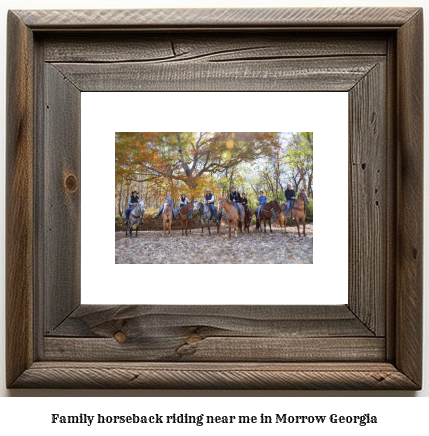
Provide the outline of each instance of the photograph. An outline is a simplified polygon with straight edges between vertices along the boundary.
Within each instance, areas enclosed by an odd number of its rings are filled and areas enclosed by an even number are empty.
[[[313,132],[115,132],[115,264],[313,264]]]

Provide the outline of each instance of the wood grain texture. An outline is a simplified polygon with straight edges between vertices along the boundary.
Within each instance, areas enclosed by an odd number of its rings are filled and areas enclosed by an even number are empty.
[[[122,331],[131,341],[151,335],[159,339],[169,337],[175,333],[184,339],[193,334],[203,338],[208,336],[233,337],[357,337],[373,336],[373,334],[345,305],[329,306],[192,306],[185,305],[181,306],[156,305],[146,306],[133,305],[127,306],[82,305],[58,326],[50,332],[48,336],[65,337],[112,338],[117,331]]]
[[[386,55],[387,50],[386,37],[376,34],[362,35],[359,39],[348,33],[341,33],[336,36],[329,34],[300,34],[251,32],[213,34],[201,33],[193,34],[173,33],[151,34],[111,34],[100,32],[89,37],[81,34],[53,38],[50,34],[43,34],[45,62],[92,63],[144,62],[148,63],[193,61],[198,62],[226,61],[236,62],[244,60],[293,58],[353,56]],[[106,42],[109,48],[106,52]]]
[[[350,8],[340,7],[338,8],[308,8],[262,9],[258,8],[248,9],[231,8],[227,9],[150,9],[128,10],[49,10],[15,11],[22,21],[32,29],[103,29],[107,28],[111,30],[117,28],[122,29],[133,28],[137,29],[154,28],[173,28],[226,27],[230,29],[236,26],[241,28],[252,27],[257,27],[304,28],[344,27],[348,28],[385,27],[399,27],[409,20],[418,10],[418,8]]]
[[[80,91],[72,84],[52,65],[45,64],[45,87],[44,107],[45,131],[44,180],[41,188],[44,192],[44,226],[43,233],[44,245],[39,254],[45,258],[44,285],[45,304],[44,319],[45,332],[50,331],[67,317],[80,303],[80,138]]]
[[[422,349],[423,273],[423,219],[424,215],[423,174],[423,92],[423,12],[421,11],[398,31],[397,77],[400,85],[397,96],[398,117],[397,122],[398,172],[397,187],[398,191],[397,212],[397,261],[396,265],[397,317],[396,351],[398,368],[420,385],[422,381]]]
[[[154,306],[99,306],[81,306],[75,311],[45,339],[45,360],[98,361],[104,358],[111,361],[120,360],[126,351],[128,360],[148,361],[318,361],[322,360],[339,361],[361,360],[366,361],[383,360],[385,353],[385,338],[376,338],[346,306]]]
[[[182,362],[317,362],[323,361],[338,362],[377,362],[383,362],[385,358],[385,342],[384,338],[365,337],[361,338],[351,338],[343,337],[337,338],[307,337],[286,338],[260,337],[226,337],[215,335],[201,338],[198,333],[180,336],[180,330],[172,329],[169,336],[162,337],[154,329],[147,332],[145,336],[129,337],[121,331],[117,331],[111,339],[61,338],[45,338],[45,348],[44,360],[53,361],[79,361],[83,362],[122,361],[126,355],[127,361]]]
[[[268,364],[256,363],[226,363],[222,364],[210,363],[183,363],[172,366],[171,363],[91,363],[44,362],[36,363],[15,382],[14,387],[50,388],[89,388],[106,389],[110,388],[125,389],[244,389],[252,390],[259,389],[337,389],[341,390],[360,389],[416,389],[416,385],[390,363],[298,363],[272,363]]]
[[[30,366],[33,360],[33,253],[32,249],[33,237],[33,135],[33,53],[31,32],[10,12],[8,18],[7,62],[7,75],[6,148],[6,195],[7,213],[6,236],[6,363],[6,381],[9,386],[15,379]]]
[[[20,11],[9,15],[7,174],[7,193],[28,200],[23,208],[9,202],[7,229],[7,319],[8,387],[303,389],[419,389],[421,385],[422,307],[422,124],[422,11],[415,8],[344,8],[296,9],[206,10],[78,11]],[[350,306],[308,307],[201,307],[135,306],[79,306],[79,197],[80,193],[79,154],[79,95],[82,90],[102,91],[211,90],[275,91],[280,90],[350,91],[351,233]],[[60,213],[51,206],[59,189],[59,205],[66,210],[65,229],[57,224]],[[32,225],[18,227],[16,217],[24,215],[30,224],[33,212],[37,215]],[[402,207],[410,195],[417,200],[412,209]]]
[[[103,64],[91,63],[54,63],[55,67],[60,71],[80,90],[89,92],[102,91],[245,91],[253,90],[262,91],[348,91],[373,68],[374,64],[382,61],[382,57],[334,57],[317,59],[251,60],[236,62],[221,62],[217,61],[196,63],[190,62],[147,63],[143,62]]]
[[[377,64],[349,93],[349,253],[349,307],[367,327],[377,335],[385,336],[386,274],[386,229],[387,215],[386,180],[387,176],[386,147],[386,115],[385,111],[386,93],[385,79],[386,73],[386,65],[384,61]]]

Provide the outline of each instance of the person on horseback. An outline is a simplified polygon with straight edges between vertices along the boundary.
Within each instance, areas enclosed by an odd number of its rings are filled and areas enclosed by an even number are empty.
[[[128,200],[128,207],[125,211],[125,224],[128,224],[129,215],[131,211],[135,208],[139,201],[138,193],[137,191],[133,191],[129,197]]]
[[[286,212],[286,217],[288,216],[290,208],[293,207],[293,204],[296,197],[295,193],[290,184],[287,185],[287,190],[285,191],[285,195],[287,207]]]
[[[183,193],[182,192],[180,200],[180,204],[177,210],[176,215],[176,217],[179,213],[180,208],[190,203],[190,200],[185,197],[187,196]]]
[[[163,202],[168,202],[172,211],[173,215],[173,219],[176,219],[176,212],[174,209],[174,203],[169,191],[168,192],[167,190],[166,195],[163,199]],[[164,207],[164,204],[162,204],[155,218],[156,219],[158,219]]]
[[[214,203],[215,201],[214,195],[212,194],[210,189],[207,189],[206,192],[207,193],[205,196],[205,204],[207,204],[210,208],[212,212],[212,218],[215,222],[217,218],[217,215]]]
[[[241,203],[245,209],[247,207],[248,201],[246,197],[245,198],[245,194],[244,191],[241,195]]]
[[[260,212],[261,208],[267,203],[267,197],[263,195],[264,193],[261,189],[260,194],[260,195],[258,198],[259,205],[257,213],[258,219],[261,219]]]
[[[231,193],[229,197],[229,200],[235,205],[237,205],[239,213],[240,221],[242,218],[242,212],[244,212],[244,211],[241,206],[241,204],[242,200],[240,195],[237,191],[236,193],[235,187],[231,187]]]

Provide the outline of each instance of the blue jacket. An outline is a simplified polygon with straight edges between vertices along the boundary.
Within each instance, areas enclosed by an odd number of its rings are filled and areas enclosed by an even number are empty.
[[[169,205],[172,209],[173,207],[173,201],[172,197],[168,196],[166,196],[162,199],[165,201],[169,201]]]
[[[267,197],[265,196],[262,196],[258,197],[258,200],[260,204],[266,204],[267,202]]]

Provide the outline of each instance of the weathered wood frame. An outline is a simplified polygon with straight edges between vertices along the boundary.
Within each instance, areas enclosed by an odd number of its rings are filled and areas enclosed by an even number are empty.
[[[421,8],[344,8],[296,9],[79,11],[12,11],[8,17],[7,115],[7,387],[132,388],[327,389],[421,389],[422,379],[423,151],[423,17]],[[80,92],[87,90],[170,90],[273,90],[349,91],[350,138],[349,150],[349,303],[345,306],[209,306],[133,306],[113,307],[80,305],[80,136]],[[156,59],[124,59],[117,56],[131,40],[138,45],[143,39],[169,41],[171,53]],[[293,57],[281,40],[283,35],[305,40]],[[53,201],[61,203],[69,212],[58,226]],[[264,47],[242,47],[245,38],[270,40]],[[200,49],[197,41],[229,45],[227,50]],[[325,43],[327,37],[341,51],[335,55]],[[159,64],[180,57],[184,61],[159,68]],[[136,65],[145,80],[133,80]],[[174,44],[175,37],[183,39],[188,48]],[[78,40],[88,47],[89,57],[79,47]],[[244,80],[243,70],[251,71],[251,80]],[[233,60],[235,68],[218,67]],[[384,40],[385,52],[379,52],[380,40]],[[328,58],[331,68],[328,73],[323,58]],[[152,48],[147,43],[138,56]],[[411,197],[414,207],[403,207]],[[127,42],[117,42],[119,33]],[[286,78],[287,68],[295,73]]]

